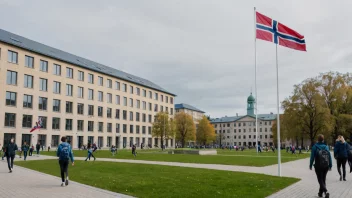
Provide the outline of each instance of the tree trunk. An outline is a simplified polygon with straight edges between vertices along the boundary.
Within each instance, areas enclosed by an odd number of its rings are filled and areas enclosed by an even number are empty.
[[[161,139],[161,144],[162,152],[164,149],[164,141],[162,137]]]
[[[181,142],[182,140],[182,148],[185,148],[185,138],[182,138]]]
[[[304,139],[302,135],[301,140],[301,148],[303,148],[303,143]]]

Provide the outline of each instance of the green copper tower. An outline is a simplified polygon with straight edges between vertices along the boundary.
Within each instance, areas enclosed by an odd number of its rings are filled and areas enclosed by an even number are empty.
[[[255,105],[254,107],[255,102],[255,98],[253,97],[252,93],[251,93],[247,100],[247,115],[255,116],[254,109],[255,111]]]

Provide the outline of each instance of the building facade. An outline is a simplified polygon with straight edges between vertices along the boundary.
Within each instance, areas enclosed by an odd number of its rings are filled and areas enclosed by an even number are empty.
[[[184,112],[189,115],[192,116],[194,123],[197,125],[199,121],[203,117],[205,112],[193,106],[186,104],[182,103],[180,104],[175,104],[175,109],[176,113],[180,112]]]
[[[235,115],[237,116],[227,117],[227,116],[220,118],[212,119],[211,122],[214,126],[217,137],[217,143],[221,145],[232,146],[256,146],[256,121],[254,109],[255,109],[255,100],[251,93],[247,100],[247,115],[241,116]],[[276,115],[271,113],[269,114],[258,114],[258,144],[262,146],[269,146],[273,145],[273,140],[272,127],[276,119]]]
[[[19,146],[25,141],[31,145],[38,142],[42,145],[56,147],[60,142],[61,136],[66,136],[73,148],[77,148],[88,143],[96,142],[99,147],[109,147],[114,144],[119,148],[128,148],[133,144],[151,146],[158,145],[160,148],[160,140],[152,137],[152,123],[156,114],[161,111],[167,111],[173,118],[174,110],[174,95],[155,84],[147,80],[62,51],[0,29],[0,143],[5,144],[13,137]],[[35,125],[40,117],[42,121],[42,129],[30,133],[31,128]],[[166,146],[174,147],[174,139],[166,141]]]

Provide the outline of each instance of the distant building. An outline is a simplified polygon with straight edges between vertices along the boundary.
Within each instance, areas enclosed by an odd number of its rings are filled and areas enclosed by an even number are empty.
[[[211,122],[214,126],[217,137],[217,143],[222,145],[233,146],[256,146],[256,121],[254,109],[255,109],[255,99],[252,94],[247,98],[247,115],[239,116],[238,115],[229,117],[226,116],[221,118],[212,119]],[[259,145],[265,146],[269,145],[273,145],[273,138],[272,127],[276,119],[276,115],[271,113],[269,114],[258,114],[258,141]]]
[[[193,106],[186,104],[183,103],[179,104],[175,104],[175,109],[176,113],[180,112],[184,112],[192,116],[194,122],[197,126],[199,120],[203,117],[205,112]]]

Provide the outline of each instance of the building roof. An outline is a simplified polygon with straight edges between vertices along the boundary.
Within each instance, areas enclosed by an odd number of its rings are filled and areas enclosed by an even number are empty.
[[[239,120],[243,118],[248,116],[251,117],[255,118],[255,114],[254,116],[250,115],[247,115],[243,116],[234,116],[230,117],[224,116],[226,117],[216,118],[211,120],[211,123],[223,123],[234,122]],[[277,120],[276,119],[276,114],[258,114],[258,120],[269,121]]]
[[[0,41],[8,44],[14,46],[27,50],[68,63],[87,69],[117,78],[133,83],[153,89],[162,92],[175,96],[176,95],[166,90],[150,81],[127,73],[104,65],[81,57],[63,51],[40,43],[23,37],[4,30],[0,29]]]
[[[247,102],[255,102],[255,98],[253,97],[252,92],[248,98],[247,97]]]
[[[205,113],[204,111],[200,110],[193,106],[186,104],[182,103],[180,104],[175,104],[175,108],[176,110],[179,109],[186,109],[199,112],[201,113]]]

